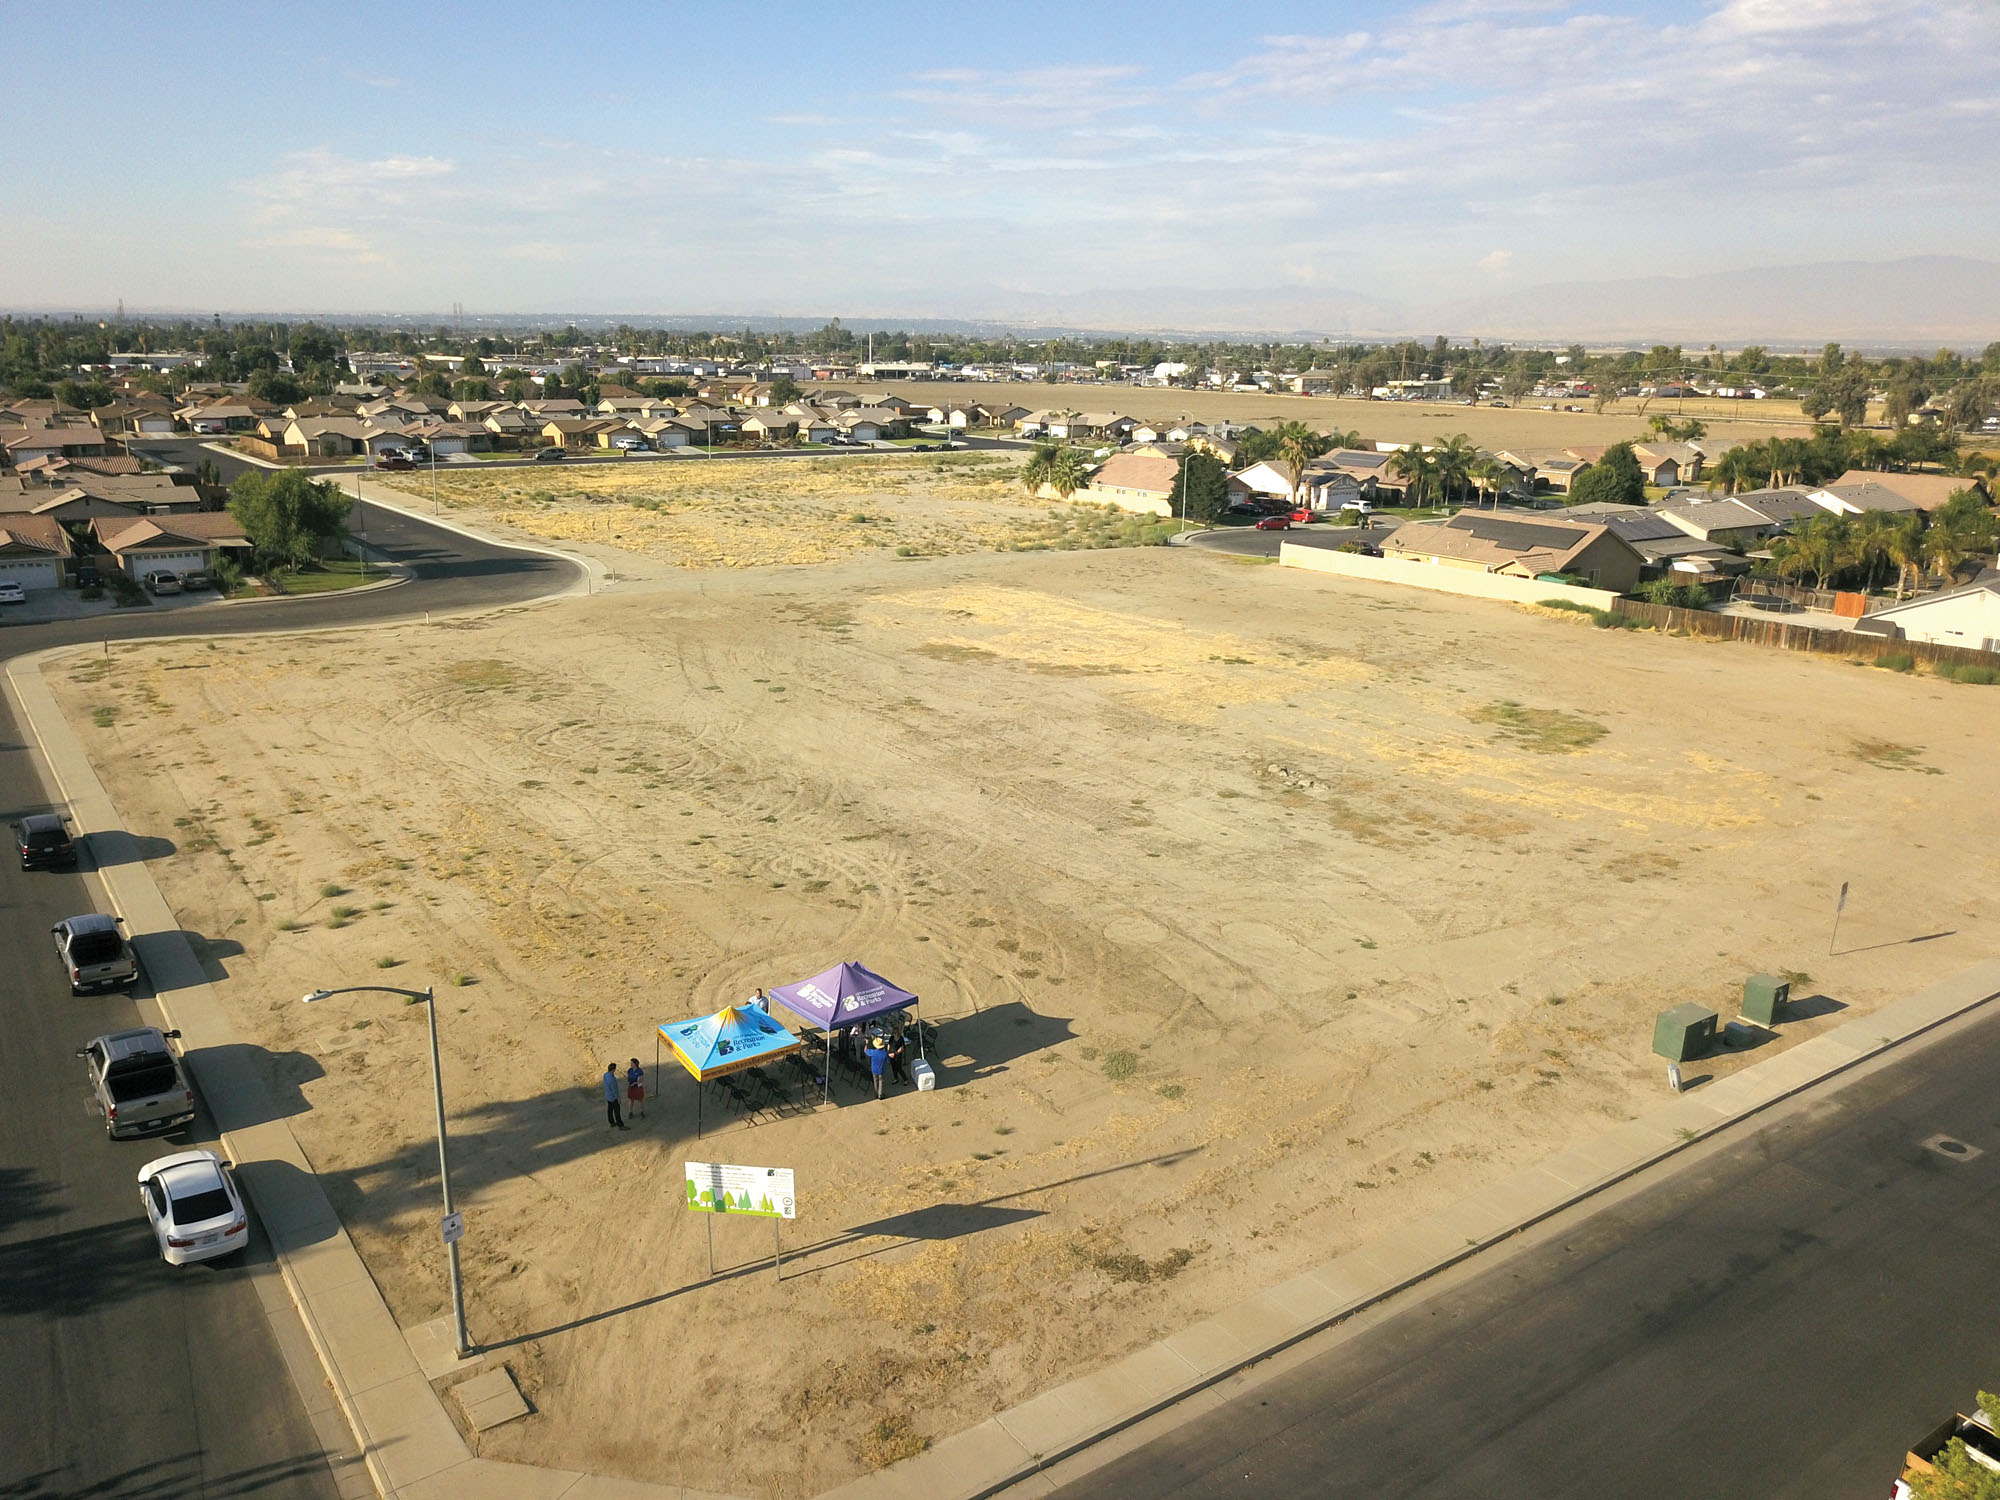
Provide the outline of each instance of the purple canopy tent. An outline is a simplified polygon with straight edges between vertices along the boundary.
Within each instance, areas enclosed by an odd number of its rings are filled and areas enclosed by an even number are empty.
[[[833,1029],[862,1022],[874,1016],[913,1006],[920,1012],[919,997],[898,987],[857,962],[848,961],[808,979],[770,989],[768,998],[824,1034],[827,1056],[823,1081],[823,1098],[830,1090],[830,1071]],[[920,1057],[926,1061],[921,1023],[916,1030]]]

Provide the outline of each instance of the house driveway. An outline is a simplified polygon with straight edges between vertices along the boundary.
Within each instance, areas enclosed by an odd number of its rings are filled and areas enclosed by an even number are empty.
[[[224,602],[215,592],[204,590],[161,598],[149,595],[150,604],[120,608],[108,592],[103,599],[91,601],[81,599],[78,589],[28,590],[25,604],[0,607],[0,624],[31,624],[83,619],[116,614],[155,613],[217,606]]]

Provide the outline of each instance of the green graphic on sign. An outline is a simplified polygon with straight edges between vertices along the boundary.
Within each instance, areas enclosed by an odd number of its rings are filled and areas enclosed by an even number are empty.
[[[685,1205],[693,1211],[788,1219],[795,1218],[795,1200],[792,1169],[711,1163],[685,1162]]]

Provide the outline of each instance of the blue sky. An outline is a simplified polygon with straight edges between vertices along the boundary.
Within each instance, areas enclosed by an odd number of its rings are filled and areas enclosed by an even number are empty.
[[[1073,312],[1107,289],[1343,288],[1393,302],[1446,300],[1546,282],[1941,252],[1992,258],[2000,236],[2000,7],[1994,0],[1731,0],[1660,5],[1607,0],[1446,0],[1439,4],[745,7],[483,4],[0,7],[0,49],[17,58],[71,60],[13,71],[0,181],[0,305],[320,310],[606,311],[1005,315],[1060,297]]]

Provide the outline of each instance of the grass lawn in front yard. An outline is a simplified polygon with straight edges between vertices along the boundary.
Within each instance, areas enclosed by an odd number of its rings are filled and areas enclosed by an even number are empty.
[[[314,594],[352,588],[379,581],[387,575],[381,566],[352,559],[337,559],[325,562],[313,570],[284,575],[281,585],[287,595]]]

